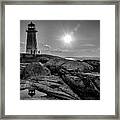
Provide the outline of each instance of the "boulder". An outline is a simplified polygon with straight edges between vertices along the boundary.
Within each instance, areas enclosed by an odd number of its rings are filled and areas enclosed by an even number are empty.
[[[86,100],[92,99],[93,100],[99,100],[100,98],[100,91],[98,85],[99,87],[99,83],[98,81],[100,80],[97,80],[97,85],[95,81],[96,81],[96,77],[92,77],[88,75],[87,76],[83,76],[82,74],[79,76],[73,76],[70,74],[65,74],[65,70],[61,69],[59,72],[59,74],[64,82],[68,85],[73,92],[78,95],[81,99]]]
[[[59,68],[67,61],[65,59],[57,57],[56,57],[52,59],[51,59],[46,63],[44,64],[46,68],[47,67],[49,70],[50,68],[51,74],[55,75],[59,73],[58,72]]]
[[[69,60],[62,58],[53,58],[55,59],[50,59],[45,65],[46,67],[50,69],[52,74],[58,73],[61,68],[65,70],[66,70],[66,73],[68,71],[72,74],[74,74],[82,72],[91,72],[93,69],[93,67],[87,63],[78,61]]]
[[[51,73],[49,69],[45,67],[39,62],[34,62],[32,63],[27,65],[21,72],[21,79],[23,79],[34,76],[47,76],[51,75]]]
[[[49,61],[49,58],[47,57],[41,56],[43,57],[38,57],[37,60],[39,62],[43,63],[43,64]]]
[[[45,65],[48,66],[53,66],[58,67],[65,63],[67,61],[63,58],[61,58],[57,57],[59,58],[56,57],[54,58],[49,60]]]
[[[62,68],[67,69],[65,70],[70,71],[74,73],[75,72],[91,72],[93,69],[93,67],[87,63],[83,62],[73,61],[67,61],[66,63],[62,65]]]
[[[93,66],[93,70],[91,71],[96,72],[100,73],[100,61],[98,60],[83,60],[84,62],[89,64],[89,65]]]
[[[72,99],[80,99],[70,88],[65,82],[64,84],[64,81],[58,76],[50,75],[52,76],[40,76],[36,77],[38,76],[34,77],[31,77],[31,81],[33,81],[33,83],[38,83],[36,85],[40,87],[39,90],[37,87],[36,89],[40,91],[41,86],[45,85],[44,86],[42,89],[43,90],[44,89],[46,94],[46,92],[49,93],[49,90],[53,92],[53,93],[56,92],[58,92],[55,94],[59,93],[58,94],[62,92],[62,93],[66,94]]]

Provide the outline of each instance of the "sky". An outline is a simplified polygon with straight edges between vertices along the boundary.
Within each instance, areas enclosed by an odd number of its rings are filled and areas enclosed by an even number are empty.
[[[31,21],[35,24],[37,32],[36,36],[37,40],[37,49],[41,51],[42,54],[48,54],[57,55],[63,57],[83,57],[81,56],[88,57],[100,57],[100,21],[98,20],[21,20],[20,23],[20,52],[25,52],[26,50],[26,45],[27,35],[26,31],[28,27],[28,25]]]

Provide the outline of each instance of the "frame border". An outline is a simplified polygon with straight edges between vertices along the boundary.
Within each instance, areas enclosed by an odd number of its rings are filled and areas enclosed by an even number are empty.
[[[0,79],[1,77],[0,84],[0,88],[1,86],[0,93],[0,119],[117,119],[119,120],[120,118],[120,111],[119,100],[120,102],[119,95],[119,58],[119,36],[120,30],[119,32],[120,23],[119,25],[120,9],[120,1],[118,0],[92,0],[94,1],[88,0],[76,0],[78,1],[70,0],[64,0],[66,1],[58,0],[47,0],[43,1],[2,1],[1,4],[1,8],[0,8],[2,12],[1,13],[1,33],[0,31],[1,39],[1,49],[0,58],[1,56],[0,63]],[[5,5],[115,5],[115,115],[5,115]]]

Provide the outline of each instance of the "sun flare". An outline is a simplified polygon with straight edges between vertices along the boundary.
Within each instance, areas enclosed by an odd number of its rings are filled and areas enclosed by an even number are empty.
[[[67,44],[71,43],[72,39],[72,36],[68,34],[66,34],[63,38],[64,42]]]

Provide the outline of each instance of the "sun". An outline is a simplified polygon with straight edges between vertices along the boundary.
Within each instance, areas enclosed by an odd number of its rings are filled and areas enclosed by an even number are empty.
[[[71,43],[72,39],[72,36],[68,34],[66,34],[63,38],[64,42],[67,44]]]

